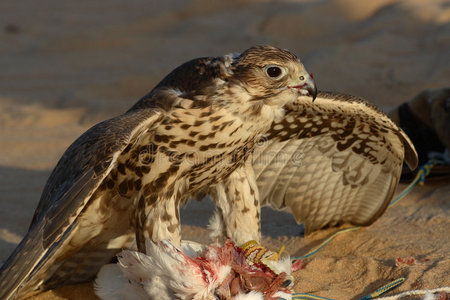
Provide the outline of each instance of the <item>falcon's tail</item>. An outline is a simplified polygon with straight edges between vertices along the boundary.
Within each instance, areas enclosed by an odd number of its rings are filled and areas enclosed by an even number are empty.
[[[0,269],[0,299],[13,299],[22,297],[31,292],[37,289],[37,288],[45,278],[47,272],[53,264],[53,255],[60,247],[60,246],[66,239],[71,230],[69,229],[65,232],[58,242],[53,244],[49,247],[45,248],[43,242],[43,228],[45,222],[42,220],[34,225],[13,252]]]
[[[50,251],[45,251],[42,242],[42,222],[29,231],[0,269],[0,299],[13,299],[19,296],[23,296],[32,291],[33,291],[41,279],[33,278],[37,271],[42,267],[42,263],[45,259],[44,256]]]

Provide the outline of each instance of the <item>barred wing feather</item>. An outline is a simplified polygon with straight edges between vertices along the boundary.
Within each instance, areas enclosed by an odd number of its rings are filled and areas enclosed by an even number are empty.
[[[278,209],[287,209],[293,213],[297,221],[305,224],[307,231],[314,230],[343,223],[350,223],[360,225],[368,225],[375,221],[384,211],[391,200],[398,184],[404,159],[410,168],[415,168],[417,164],[417,155],[413,146],[406,134],[383,113],[370,104],[356,97],[322,92],[313,104],[308,97],[299,97],[295,103],[286,108],[286,114],[283,120],[273,124],[270,131],[261,141],[254,154],[253,164],[262,202]]]

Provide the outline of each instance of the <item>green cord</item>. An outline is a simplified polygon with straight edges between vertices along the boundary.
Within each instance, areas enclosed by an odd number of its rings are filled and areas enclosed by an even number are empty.
[[[403,276],[385,285],[378,289],[374,292],[360,299],[361,300],[368,300],[373,299],[393,289],[404,282],[406,280]],[[305,293],[293,293],[292,298],[293,299],[303,299],[324,300],[331,300],[333,299],[319,296],[317,296]]]
[[[432,168],[437,164],[437,160],[435,159],[431,159],[426,163],[422,166],[419,169],[414,179],[410,184],[410,185],[403,190],[395,199],[390,202],[389,207],[392,206],[398,201],[403,198],[419,183],[419,185],[423,185],[425,181],[426,176],[428,176]]]
[[[374,292],[360,299],[361,300],[366,300],[373,299],[387,292],[401,284],[406,280],[404,277],[401,277],[385,285],[378,289]]]
[[[293,293],[292,298],[293,299],[306,299],[323,300],[332,300],[334,299],[318,296],[313,295],[304,293]]]
[[[320,250],[326,245],[333,240],[336,236],[346,232],[349,232],[358,230],[362,227],[358,226],[353,226],[355,227],[346,228],[338,231],[323,241],[318,247],[311,251],[306,254],[306,255],[298,257],[293,257],[292,260],[304,259],[309,257],[315,254]]]

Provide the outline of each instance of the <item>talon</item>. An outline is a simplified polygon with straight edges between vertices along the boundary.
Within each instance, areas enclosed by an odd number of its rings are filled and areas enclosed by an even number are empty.
[[[282,285],[284,288],[285,286],[285,288],[290,286],[292,282],[292,281],[288,279],[289,280],[285,280]]]

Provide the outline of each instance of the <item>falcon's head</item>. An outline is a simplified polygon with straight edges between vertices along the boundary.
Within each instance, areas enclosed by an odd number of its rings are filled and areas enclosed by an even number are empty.
[[[134,106],[130,110],[157,105],[166,109],[171,107],[179,97],[195,101],[197,107],[214,104],[226,107],[230,110],[243,116],[257,117],[261,111],[271,111],[276,115],[282,116],[282,107],[296,100],[299,95],[311,96],[314,101],[317,91],[312,75],[307,72],[298,57],[288,51],[271,46],[254,46],[239,54],[231,54],[220,57],[208,57],[198,58],[187,62],[178,67],[168,75],[146,96]]]
[[[250,48],[235,58],[232,65],[233,76],[232,82],[241,85],[251,97],[250,101],[255,100],[259,100],[268,105],[282,106],[295,100],[300,95],[310,95],[314,101],[317,94],[317,90],[312,75],[307,72],[298,57],[288,51],[271,46],[256,46]]]

